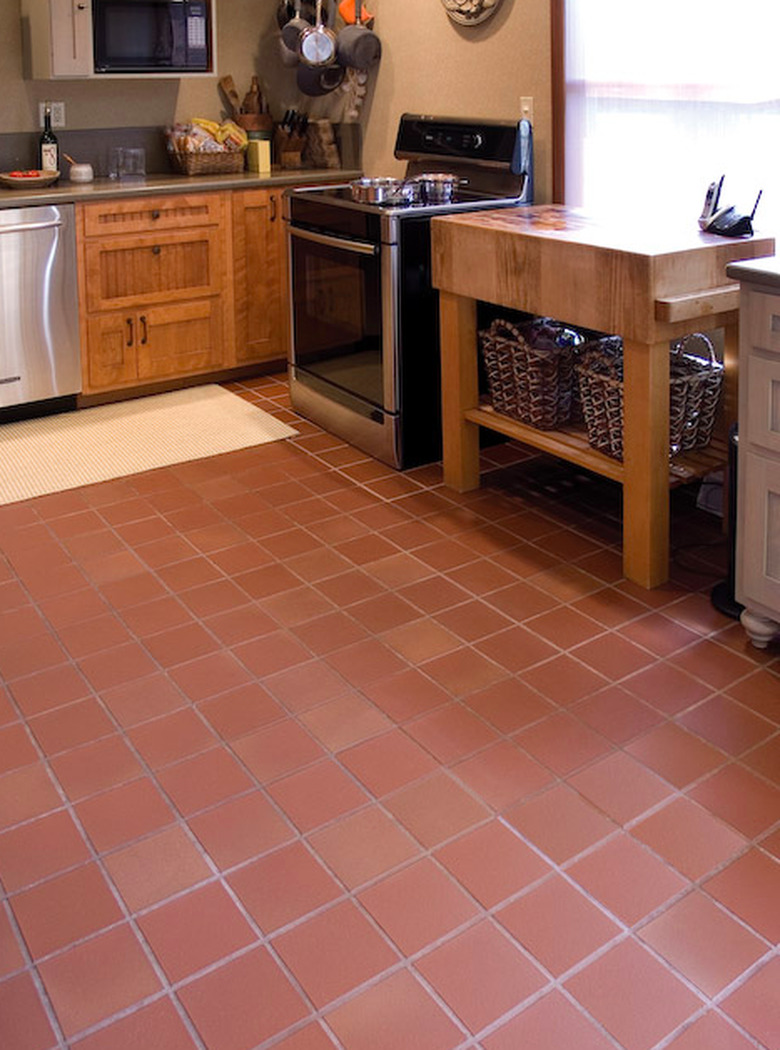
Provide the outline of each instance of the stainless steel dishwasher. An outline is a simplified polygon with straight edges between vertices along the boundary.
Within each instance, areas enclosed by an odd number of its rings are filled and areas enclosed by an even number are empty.
[[[0,209],[0,408],[57,398],[78,393],[81,388],[74,211],[72,204]]]

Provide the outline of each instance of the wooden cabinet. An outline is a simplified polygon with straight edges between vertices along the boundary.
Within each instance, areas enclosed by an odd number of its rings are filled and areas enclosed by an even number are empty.
[[[119,200],[85,204],[80,211],[79,259],[81,271],[81,309],[84,341],[83,390],[87,394],[216,371],[234,364],[233,346],[230,193],[205,193]]]
[[[237,365],[285,358],[287,353],[288,313],[286,252],[284,224],[282,220],[281,191],[258,188],[234,191],[232,195],[234,293],[235,297],[235,356]]]
[[[738,484],[736,539],[735,592],[737,600],[746,607],[740,618],[754,645],[763,649],[780,631],[780,271],[777,260],[769,259],[750,264],[734,264],[728,268],[729,275],[741,278],[740,316]]]

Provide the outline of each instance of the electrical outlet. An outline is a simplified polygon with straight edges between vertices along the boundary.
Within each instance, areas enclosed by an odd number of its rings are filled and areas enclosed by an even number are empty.
[[[521,119],[527,119],[532,125],[534,121],[534,115],[533,111],[534,107],[534,101],[533,97],[521,97],[520,113]]]
[[[65,103],[61,101],[53,101],[49,103],[51,110],[51,123],[53,128],[64,128],[66,124],[65,113]],[[39,102],[39,127],[44,127],[44,118],[45,102]]]

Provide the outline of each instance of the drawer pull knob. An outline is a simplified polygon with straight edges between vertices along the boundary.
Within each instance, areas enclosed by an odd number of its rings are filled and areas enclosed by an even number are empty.
[[[152,249],[153,254],[158,255],[161,253],[161,249],[160,245],[154,245]]]
[[[151,217],[154,221],[155,220],[159,219],[161,214],[160,210],[156,209],[154,209],[151,213]]]

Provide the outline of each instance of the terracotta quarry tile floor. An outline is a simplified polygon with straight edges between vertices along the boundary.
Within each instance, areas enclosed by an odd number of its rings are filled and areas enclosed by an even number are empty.
[[[436,465],[398,475],[292,414],[283,381],[267,376],[232,388],[300,429],[292,440],[0,508],[0,1048],[6,1050],[629,1050],[780,1050],[780,649],[752,650],[738,625],[711,608],[708,590],[723,574],[724,546],[718,520],[696,510],[692,493],[674,495],[674,580],[650,593],[621,578],[618,492],[608,484],[508,444],[485,449],[483,488],[463,496],[443,488]]]

